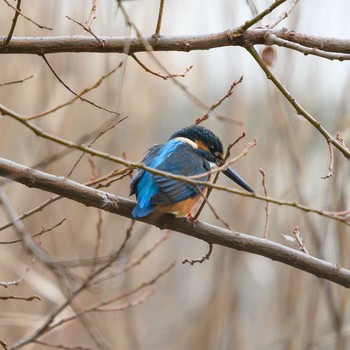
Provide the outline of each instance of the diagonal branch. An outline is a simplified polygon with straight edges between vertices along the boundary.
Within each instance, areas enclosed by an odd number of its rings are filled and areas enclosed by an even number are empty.
[[[11,27],[9,32],[6,38],[0,45],[1,47],[5,48],[10,42],[15,28],[17,23],[18,18],[21,12],[21,8],[20,8],[22,0],[17,0],[17,5],[15,14],[13,18]]]
[[[27,127],[31,130],[38,136],[71,149],[75,149],[86,153],[95,156],[123,165],[129,168],[138,168],[146,170],[153,174],[156,174],[171,178],[191,184],[195,186],[198,185],[204,185],[208,187],[246,197],[252,197],[259,200],[266,201],[280,205],[289,206],[307,212],[311,212],[343,223],[350,226],[349,218],[340,216],[336,213],[327,211],[314,209],[298,203],[285,201],[250,193],[237,190],[232,188],[216,185],[209,182],[194,180],[188,177],[173,174],[149,167],[139,162],[128,161],[123,158],[117,157],[110,154],[93,149],[84,145],[77,144],[46,132],[27,120],[17,113],[0,104],[0,114],[8,115]]]
[[[273,83],[295,109],[298,114],[302,116],[318,130],[328,143],[330,142],[348,159],[350,159],[350,150],[343,144],[329,133],[322,125],[322,124],[306,111],[293,96],[264,63],[258,53],[253,46],[245,47],[265,73],[268,79],[272,81]]]
[[[153,215],[138,220],[158,227],[162,229],[169,229],[215,244],[263,256],[291,266],[350,289],[350,271],[336,264],[330,263],[268,240],[225,229],[198,221],[193,223],[180,219],[176,219],[170,215],[157,216]],[[0,175],[27,186],[58,194],[87,206],[95,207],[128,218],[132,218],[132,211],[135,205],[133,201],[82,185],[66,178],[56,176],[29,168],[19,164],[0,158]]]

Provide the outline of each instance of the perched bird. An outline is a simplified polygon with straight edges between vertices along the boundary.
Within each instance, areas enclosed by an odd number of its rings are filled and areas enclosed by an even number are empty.
[[[148,167],[178,175],[187,176],[199,175],[205,173],[218,166],[223,160],[223,147],[221,141],[213,132],[202,126],[193,125],[176,132],[172,135],[166,143],[154,146],[148,150],[142,162]],[[204,191],[205,187],[203,184],[197,187],[189,183],[179,181],[174,179],[151,173],[140,168],[133,178],[130,185],[130,195],[136,194],[137,200],[137,204],[132,213],[133,217],[140,218],[148,215],[154,210],[164,213],[171,213],[179,217],[183,217],[190,213],[191,209],[201,197],[200,191]],[[228,167],[223,173],[235,182],[248,191],[254,193],[253,189],[232,168]],[[209,181],[209,176],[205,175],[197,180],[202,181]]]

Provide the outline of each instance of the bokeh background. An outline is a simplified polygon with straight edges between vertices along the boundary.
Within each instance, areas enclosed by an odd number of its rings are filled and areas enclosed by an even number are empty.
[[[191,266],[181,264],[182,258],[200,258],[208,249],[204,242],[174,232],[138,266],[83,293],[77,300],[82,307],[122,293],[155,276],[175,259],[175,268],[157,281],[155,294],[140,305],[117,312],[97,312],[90,315],[93,323],[113,349],[348,349],[350,345],[350,310],[348,290],[265,258],[216,246],[208,263]],[[211,116],[204,125],[216,132],[227,146],[245,130],[247,136],[233,149],[233,155],[238,154],[248,142],[256,138],[259,143],[234,167],[259,193],[263,193],[259,168],[266,171],[269,196],[299,202],[314,208],[337,211],[350,208],[349,162],[335,150],[334,178],[321,180],[328,173],[329,155],[327,144],[309,123],[300,118],[268,80],[247,52],[242,47],[226,47],[212,50],[185,53],[165,52],[153,54],[173,73],[183,72],[190,65],[195,66],[185,77],[177,79],[195,96],[209,106],[224,96],[232,83],[243,75],[244,79],[232,96],[218,108],[217,112],[241,123],[223,121]],[[122,61],[124,66],[86,96],[99,105],[118,112],[125,120],[98,139],[93,148],[135,161],[140,160],[148,146],[166,141],[171,133],[192,123],[207,111],[196,104],[171,79],[165,80],[145,72],[132,58],[119,54],[71,53],[47,55],[48,60],[62,80],[77,93],[92,84]],[[350,75],[349,62],[334,62],[276,47],[277,58],[273,70],[301,104],[333,134],[339,131],[349,145],[350,140],[349,89]],[[50,257],[59,260],[77,260],[94,256],[97,238],[98,211],[67,200],[61,200],[23,221],[31,235],[53,226],[66,217],[64,223],[41,237],[41,245]],[[10,344],[31,333],[65,300],[61,281],[37,260],[18,286],[0,290],[0,295],[41,296],[41,301],[0,300],[0,338]],[[31,79],[21,84],[0,86],[0,102],[24,116],[31,116],[70,100],[74,96],[58,82],[40,57],[35,55],[0,55],[0,84],[34,75]],[[345,225],[283,206],[270,205],[269,239],[298,249],[296,243],[285,240],[282,235],[291,235],[294,227],[299,226],[309,252],[316,256],[349,268],[350,231]],[[213,33],[236,27],[252,16],[246,0],[178,0],[166,1],[161,32],[165,35]],[[0,148],[2,157],[58,175],[67,175],[81,154],[74,151],[53,161],[42,162],[63,151],[62,147],[36,136],[21,124],[6,116],[0,119]],[[80,35],[83,29],[65,17],[84,23],[90,15],[91,0],[33,0],[23,2],[22,10],[28,17],[54,30],[42,30],[20,17],[13,36]],[[309,0],[300,2],[291,15],[279,25],[302,33],[341,38],[350,38],[348,18],[350,5],[348,1]],[[85,135],[101,131],[115,116],[81,101],[32,122],[48,132],[76,142]],[[234,230],[258,236],[263,236],[265,219],[264,202],[215,191],[210,200],[220,215]],[[17,238],[16,232],[9,228],[0,232],[0,281],[10,281],[22,276],[32,257],[21,244],[2,244]],[[99,3],[92,29],[98,36],[136,36],[128,26],[114,0],[104,0]],[[120,269],[152,247],[164,233],[156,228],[135,222],[131,241],[113,269]],[[107,255],[118,249],[131,220],[102,212],[102,238],[99,255]],[[156,25],[159,2],[152,0],[123,2],[130,18],[145,36],[152,35]],[[41,338],[49,343],[96,348],[86,330],[78,321],[72,321]],[[2,184],[18,215],[42,203],[50,194],[16,184]],[[70,177],[82,183],[89,181],[94,173],[86,155]],[[0,34],[7,35],[14,11],[0,1]],[[130,177],[126,177],[106,190],[124,197],[128,197]],[[101,159],[93,158],[99,177],[120,166]],[[207,207],[201,214],[201,220],[222,226]],[[136,56],[154,70],[160,71],[146,52]],[[80,267],[72,270],[78,277],[86,276],[90,269]],[[254,1],[259,11],[264,9],[271,1]],[[27,349],[47,349],[46,345],[32,344]],[[1,209],[0,213],[1,225],[9,220]],[[220,184],[231,185],[222,176]],[[73,312],[68,308],[60,318]],[[120,302],[135,300],[135,295]]]

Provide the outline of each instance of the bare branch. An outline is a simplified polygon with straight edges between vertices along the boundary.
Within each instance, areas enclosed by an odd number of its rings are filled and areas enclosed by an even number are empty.
[[[297,226],[293,229],[293,233],[295,236],[301,251],[308,255],[309,255],[309,253],[303,241],[302,236],[299,230],[299,227]]]
[[[350,271],[342,267],[305,254],[271,241],[245,234],[232,231],[197,221],[192,223],[182,219],[177,219],[170,215],[157,216],[151,215],[137,220],[159,227],[161,229],[168,229],[186,234],[205,241],[227,247],[264,256],[283,263],[346,287],[350,289]],[[65,197],[88,206],[96,207],[115,214],[131,218],[135,202],[98,190],[90,188],[63,177],[59,177],[31,169],[13,162],[0,159],[0,175],[31,187],[37,188],[59,194]],[[97,270],[86,283],[86,285],[102,271]],[[36,334],[41,334],[43,328],[39,328]],[[65,305],[70,305],[70,298]],[[79,291],[86,288],[82,286]]]
[[[241,33],[245,31],[261,20],[275,9],[286,1],[287,0],[275,0],[270,6],[257,15],[252,19],[248,21],[247,21],[241,26],[235,29],[234,31],[238,33]]]
[[[276,26],[286,18],[287,18],[297,4],[298,4],[299,0],[291,0],[289,5],[287,9],[278,16],[268,23],[266,27],[269,29],[273,29]]]
[[[39,118],[45,116],[54,112],[73,103],[87,93],[100,86],[103,81],[117,71],[123,64],[123,62],[121,62],[113,69],[104,75],[97,81],[91,86],[83,90],[72,99],[47,111],[34,115],[25,117],[27,120],[31,120]]]
[[[160,4],[157,23],[156,29],[154,34],[157,38],[160,34],[160,31],[162,19],[164,7],[164,0],[160,0]]]
[[[295,98],[284,86],[272,72],[263,62],[261,58],[255,48],[251,46],[246,48],[265,73],[268,79],[270,79],[277,88],[285,97],[289,102],[295,109],[298,114],[301,115],[317,129],[325,139],[327,142],[331,142],[346,158],[350,159],[350,150],[342,144],[335,138],[322,126],[320,122],[311,115],[299,104]]]
[[[334,154],[333,145],[331,141],[328,141],[329,150],[330,158],[329,171],[327,175],[320,178],[325,179],[332,177],[333,175],[334,158]],[[339,142],[338,138],[337,139]]]
[[[30,301],[37,300],[41,301],[41,298],[39,296],[35,295],[28,297],[11,296],[0,296],[0,300],[13,300]]]
[[[269,202],[266,202],[265,209],[266,216],[265,217],[265,224],[264,233],[264,237],[266,240],[268,236],[269,220]],[[266,183],[266,175],[263,169],[261,168],[260,167],[260,172],[262,175],[262,184],[264,191],[265,196],[268,197],[268,195]]]
[[[22,83],[34,77],[32,74],[31,76],[29,76],[23,79],[9,82],[5,83],[0,83],[0,86],[5,86],[15,84]]]
[[[11,27],[9,32],[7,36],[3,42],[0,45],[2,48],[6,48],[6,47],[10,42],[13,35],[14,30],[16,26],[18,17],[21,12],[20,5],[21,7],[21,1],[23,0],[17,0],[17,5],[14,17],[13,18]]]
[[[90,33],[101,45],[103,48],[105,45],[105,43],[94,34],[91,29],[87,27],[81,23],[73,19],[68,16],[66,16],[66,18],[72,21],[83,28],[86,32]]]
[[[209,110],[204,116],[200,117],[197,118],[194,124],[197,125],[208,119],[211,112],[216,109],[216,108],[222,104],[222,102],[232,95],[235,88],[238,85],[243,81],[243,76],[241,76],[238,80],[233,83],[228,91],[225,96],[211,106]],[[236,121],[232,120],[233,122],[237,122]],[[238,124],[239,122],[237,121]]]
[[[317,56],[331,60],[337,60],[339,61],[350,60],[350,54],[344,53],[336,53],[328,52],[324,50],[318,49],[314,47],[309,47],[280,38],[273,34],[267,33],[266,36],[266,44],[272,45],[273,44],[277,45],[281,47],[285,47],[302,53],[305,55],[312,55]]]
[[[3,0],[6,4],[17,12],[18,12],[20,16],[21,16],[38,27],[41,29],[53,30],[52,29],[52,28],[42,25],[39,24],[30,18],[26,16],[20,11],[18,11],[16,7],[15,7],[6,0]]]
[[[33,343],[56,349],[67,350],[92,350],[92,348],[88,347],[90,348],[79,346],[73,346],[75,347],[68,346],[61,344],[54,344],[43,341],[35,340],[33,340]]]
[[[0,113],[7,115],[15,119],[30,129],[37,135],[44,138],[67,147],[79,150],[98,157],[121,164],[125,166],[138,168],[146,170],[151,173],[160,175],[195,185],[202,185],[231,193],[238,194],[245,197],[253,197],[260,200],[267,201],[267,200],[272,203],[289,206],[308,212],[312,212],[322,216],[345,223],[345,224],[350,225],[349,219],[340,217],[331,212],[313,209],[297,203],[279,200],[245,192],[222,186],[214,185],[209,182],[197,181],[184,176],[176,175],[155,169],[138,162],[131,162],[119,157],[116,157],[104,152],[98,151],[83,145],[79,145],[46,132],[41,129],[32,123],[31,123],[17,113],[0,104]],[[2,161],[6,161],[5,159],[1,159]],[[348,151],[350,155],[350,150],[348,150]]]
[[[90,29],[92,22],[97,18],[97,14],[96,13],[97,11],[97,7],[100,0],[92,0],[92,4],[89,17],[87,21],[85,22],[85,26]],[[83,32],[82,35],[85,35],[85,32]]]
[[[146,71],[165,80],[176,77],[185,77],[188,72],[193,68],[193,65],[187,67],[183,73],[165,74],[159,73],[161,72],[156,72],[147,67],[141,60],[139,60],[135,54],[131,54],[131,57]]]
[[[3,348],[5,350],[9,350],[9,348],[6,342],[1,339],[0,340],[0,344]]]
[[[307,34],[299,33],[285,29],[277,30],[254,28],[241,33],[230,31],[200,35],[173,36],[147,37],[138,38],[106,37],[98,37],[106,43],[103,49],[100,44],[95,38],[86,36],[62,36],[40,37],[12,37],[11,41],[6,48],[0,48],[0,53],[9,54],[33,54],[44,55],[49,53],[70,52],[81,52],[120,53],[129,55],[139,52],[148,52],[148,48],[154,51],[166,51],[187,52],[197,50],[207,50],[221,47],[232,46],[262,45],[267,44],[266,35],[271,34],[292,43],[296,43],[306,47],[318,49],[327,52],[350,54],[350,39],[340,39],[328,37],[315,36]],[[127,46],[129,51],[124,51]],[[3,41],[6,37],[0,37]],[[149,44],[145,49],[145,43]],[[294,46],[290,49],[296,49]]]
[[[185,263],[189,263],[191,265],[195,265],[193,264],[198,263],[202,264],[204,262],[208,261],[211,255],[213,249],[213,245],[212,243],[208,243],[209,247],[207,254],[203,255],[201,258],[197,259],[193,259],[187,258],[183,259],[182,263],[185,264]]]
[[[99,109],[103,110],[112,114],[119,115],[119,113],[110,110],[98,105],[91,101],[80,96],[80,98],[77,93],[76,93],[64,82],[63,81],[55,71],[48,61],[46,57],[43,54],[42,57],[44,61],[49,68],[50,70],[60,83],[69,91],[74,95],[80,99],[81,101],[86,102],[95,107]]]

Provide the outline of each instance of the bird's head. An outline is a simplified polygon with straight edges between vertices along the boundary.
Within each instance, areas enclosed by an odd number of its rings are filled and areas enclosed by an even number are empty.
[[[195,149],[197,153],[207,160],[212,168],[216,167],[222,163],[224,159],[223,150],[223,146],[221,141],[213,132],[206,128],[198,125],[193,125],[182,129],[174,133],[169,139],[170,140],[175,139],[180,140],[189,144]],[[231,168],[229,167],[222,172],[231,179],[249,192],[254,193],[254,191],[242,177]]]

